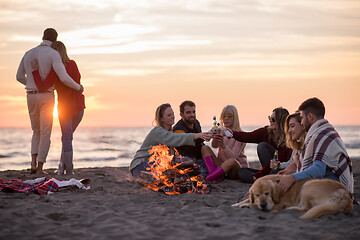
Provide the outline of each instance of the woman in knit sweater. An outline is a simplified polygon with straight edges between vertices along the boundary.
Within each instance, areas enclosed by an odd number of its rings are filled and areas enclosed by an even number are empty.
[[[200,138],[206,141],[210,140],[212,136],[211,134],[205,132],[199,133],[173,133],[171,130],[174,123],[175,116],[170,104],[166,103],[159,106],[155,113],[155,120],[156,125],[148,134],[145,139],[140,148],[136,153],[130,165],[130,171],[133,177],[139,177],[142,171],[150,171],[145,168],[149,167],[149,157],[152,155],[148,152],[152,147],[160,144],[168,146],[170,148],[176,147],[184,145],[195,145],[195,140]]]

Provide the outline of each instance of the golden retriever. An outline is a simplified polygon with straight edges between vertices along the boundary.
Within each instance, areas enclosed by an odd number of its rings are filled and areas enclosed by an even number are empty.
[[[340,213],[350,214],[353,208],[353,203],[349,192],[346,187],[339,182],[328,179],[305,179],[300,181],[296,181],[286,192],[283,191],[278,183],[281,176],[277,175],[268,175],[256,180],[249,190],[250,195],[249,198],[231,206],[238,207],[247,207],[258,208],[264,211],[279,211],[285,208],[301,211],[308,211],[299,218],[304,219],[313,219],[325,215]]]

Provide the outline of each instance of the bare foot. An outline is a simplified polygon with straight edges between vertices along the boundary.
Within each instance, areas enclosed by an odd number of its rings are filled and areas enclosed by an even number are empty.
[[[44,175],[45,174],[49,174],[47,172],[43,171],[43,167],[44,163],[40,162],[38,162],[37,171],[36,169],[36,174],[40,174]]]
[[[36,171],[35,175],[36,174],[46,175],[50,173],[48,173],[43,170],[36,170]]]
[[[30,174],[31,172],[31,174],[35,174],[37,170],[37,163],[36,158],[37,160],[37,154],[33,154],[35,155],[32,155],[31,170]]]
[[[36,161],[34,164],[32,161],[31,166],[31,172],[29,173],[34,174],[35,174],[37,170]]]

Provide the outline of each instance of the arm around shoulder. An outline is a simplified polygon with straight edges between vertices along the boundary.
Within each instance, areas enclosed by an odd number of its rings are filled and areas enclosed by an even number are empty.
[[[54,70],[58,76],[61,81],[67,86],[76,90],[79,91],[83,90],[83,87],[74,81],[67,73],[63,63],[62,62],[60,56],[58,52],[54,51],[51,55],[52,66]]]

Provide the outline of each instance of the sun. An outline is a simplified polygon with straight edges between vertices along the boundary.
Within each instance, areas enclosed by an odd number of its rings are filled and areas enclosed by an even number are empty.
[[[58,118],[58,107],[57,109],[58,103],[57,98],[57,94],[55,91],[55,102],[54,106],[53,115],[54,118]]]

